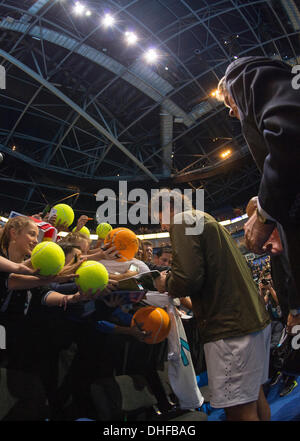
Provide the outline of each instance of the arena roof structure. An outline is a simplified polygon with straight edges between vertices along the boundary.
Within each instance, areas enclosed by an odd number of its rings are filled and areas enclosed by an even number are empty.
[[[213,212],[229,204],[235,206],[244,203],[257,192],[260,175],[242,136],[239,122],[229,118],[227,109],[214,97],[214,91],[230,62],[242,56],[263,55],[281,59],[292,65],[300,63],[300,0],[94,0],[2,0],[0,4],[0,62],[6,72],[6,88],[0,91],[0,150],[5,158],[0,166],[1,210],[35,213],[42,210],[44,206],[69,196],[75,212],[94,215],[97,207],[95,195],[101,187],[117,188],[119,180],[127,180],[129,186],[150,189],[164,186],[205,190],[206,210]]]

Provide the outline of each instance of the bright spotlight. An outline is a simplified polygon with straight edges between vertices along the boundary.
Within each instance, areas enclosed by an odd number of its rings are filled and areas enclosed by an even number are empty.
[[[82,15],[85,9],[85,6],[79,2],[76,2],[74,7],[73,12],[77,15]]]
[[[91,14],[92,14],[90,10],[87,10],[86,12],[86,16],[91,16]]]
[[[220,154],[220,156],[222,159],[226,159],[230,156],[231,156],[232,151],[229,149],[225,151]]]
[[[218,90],[216,89],[212,91],[210,95],[211,95],[211,96],[216,98],[218,94]]]
[[[137,35],[133,32],[131,32],[127,31],[126,33],[125,31],[125,39],[127,43],[127,44],[131,45],[136,43],[138,39]]]
[[[114,17],[112,15],[108,14],[106,14],[102,20],[102,25],[105,27],[109,27],[113,25],[115,21]]]
[[[145,53],[145,57],[146,61],[150,64],[151,63],[155,63],[158,59],[158,53],[155,48],[154,50],[153,48],[151,49],[150,49]]]

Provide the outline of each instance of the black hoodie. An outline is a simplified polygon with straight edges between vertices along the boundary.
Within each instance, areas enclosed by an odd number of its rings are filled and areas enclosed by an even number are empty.
[[[280,61],[262,57],[244,57],[235,61],[228,66],[225,75],[226,86],[234,100],[239,110],[243,134],[255,161],[262,174],[259,192],[259,201],[262,208],[271,216],[284,226],[300,224],[300,90],[293,89],[292,84],[293,74],[290,66]]]

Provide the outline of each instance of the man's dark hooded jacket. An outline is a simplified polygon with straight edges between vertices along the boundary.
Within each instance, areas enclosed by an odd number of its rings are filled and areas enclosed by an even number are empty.
[[[244,57],[230,64],[227,69],[225,75],[226,86],[233,98],[239,110],[243,134],[255,161],[262,174],[259,192],[259,201],[263,209],[272,217],[285,227],[300,224],[300,90],[293,89],[292,84],[293,75],[291,66],[280,61],[262,57]]]
[[[280,61],[262,57],[245,57],[237,60],[229,65],[225,74],[225,83],[239,110],[243,133],[253,157],[262,174],[258,196],[261,207],[283,227],[285,235],[282,239],[285,245],[293,280],[290,280],[290,269],[286,267],[285,256],[277,256],[272,259],[272,266],[279,266],[283,284],[287,287],[290,308],[300,308],[300,174],[300,89],[296,90],[292,86],[293,75],[291,66]]]

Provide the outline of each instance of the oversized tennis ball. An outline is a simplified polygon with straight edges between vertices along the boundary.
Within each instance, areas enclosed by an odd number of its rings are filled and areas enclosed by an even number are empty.
[[[57,275],[65,265],[65,255],[61,247],[57,244],[53,242],[40,242],[33,250],[31,256],[31,262],[34,269],[40,269],[40,274],[44,276],[48,276]]]
[[[86,292],[91,288],[93,295],[98,289],[103,290],[107,286],[109,278],[108,273],[104,265],[98,262],[90,260],[90,261],[83,262],[77,270],[76,274],[80,276],[74,280],[79,288],[80,288],[82,292]]]
[[[127,261],[133,259],[137,252],[139,248],[139,244],[137,236],[134,232],[127,228],[117,228],[110,231],[107,235],[104,241],[104,244],[110,247],[115,246],[118,253],[121,257],[116,260],[123,261]]]
[[[105,239],[105,238],[110,231],[112,230],[112,226],[110,224],[106,223],[102,223],[97,226],[96,233],[97,234],[99,239]]]
[[[79,233],[86,235],[89,239],[90,237],[90,230],[86,227],[85,226],[83,227],[79,230]],[[75,231],[77,227],[76,227],[71,231],[75,232]]]
[[[67,223],[68,228],[73,222],[74,220],[74,212],[72,208],[68,205],[66,204],[58,204],[53,207],[57,212],[56,213],[56,223],[60,222],[61,223]]]
[[[141,329],[147,332],[151,331],[151,334],[147,337],[145,337],[144,342],[148,344],[156,344],[162,342],[168,335],[170,331],[171,326],[171,322],[170,318],[168,314],[164,309],[158,307],[150,306],[146,306],[148,307],[143,307],[138,310],[137,311],[132,318],[131,327],[141,324]]]

